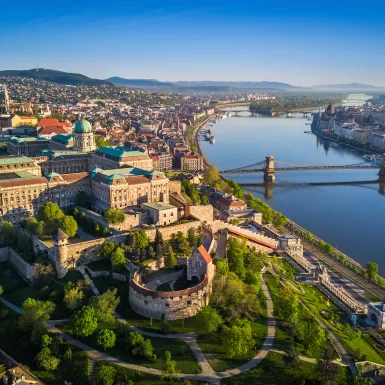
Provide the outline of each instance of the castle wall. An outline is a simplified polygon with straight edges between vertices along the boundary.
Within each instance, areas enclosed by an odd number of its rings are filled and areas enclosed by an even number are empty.
[[[23,259],[15,250],[10,247],[4,247],[0,249],[0,262],[9,262],[18,272],[21,275],[28,280],[31,281],[33,280],[33,270],[32,266]]]
[[[211,296],[213,275],[211,276],[205,276],[204,280],[194,287],[184,290],[179,291],[161,292],[152,291],[145,288],[136,281],[136,278],[130,281],[129,303],[132,310],[147,318],[162,319],[163,314],[167,320],[175,320],[182,319],[194,316],[204,307],[208,305]]]
[[[197,205],[195,206],[190,206],[190,214],[201,221],[209,224],[213,223],[214,215],[214,210],[212,205]]]

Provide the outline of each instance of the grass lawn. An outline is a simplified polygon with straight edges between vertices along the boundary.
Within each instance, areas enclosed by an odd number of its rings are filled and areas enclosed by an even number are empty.
[[[169,283],[165,283],[160,285],[156,288],[156,291],[171,291],[171,288]]]
[[[165,365],[165,351],[169,351],[171,353],[172,359],[176,361],[178,370],[184,373],[200,373],[201,370],[196,360],[194,355],[187,344],[179,339],[151,338],[144,336],[151,340],[157,358],[154,362],[140,356],[135,356],[130,353],[131,352],[123,347],[127,345],[121,340],[117,339],[117,344],[112,348],[106,349],[105,352],[110,355],[131,363],[151,368],[154,368],[162,370]],[[96,341],[95,332],[93,336],[81,338],[76,338],[82,341],[86,344],[95,348],[101,350]],[[68,324],[63,323],[57,327],[70,335],[71,331],[68,325]],[[117,331],[118,324],[111,326],[99,325],[98,330],[108,327],[110,329]]]
[[[146,373],[140,372],[125,368],[119,366],[108,362],[107,364],[113,366],[120,375],[124,376],[125,380],[131,380],[136,385],[149,385],[147,384],[156,385],[167,385],[174,384],[183,383],[183,380],[174,379],[171,383],[167,378],[163,380],[158,376]],[[195,380],[189,380],[191,385],[202,385],[203,382]]]
[[[293,370],[285,367],[282,354],[270,352],[267,356],[261,363],[261,364],[246,372],[221,381],[222,385],[255,385],[259,384],[268,385],[296,385],[300,383],[301,379],[318,380],[319,376],[316,369],[316,364],[309,363],[302,361],[300,362],[299,367]]]
[[[248,357],[238,359],[226,357],[226,352],[223,351],[221,347],[221,340],[217,334],[210,336],[198,336],[198,343],[210,364],[215,371],[222,371],[240,366],[241,365],[251,359],[261,347],[265,339],[267,332],[267,322],[265,318],[252,323],[253,330],[256,336],[256,343],[255,350],[252,351]]]
[[[361,355],[365,355],[367,360],[376,363],[380,364],[385,365],[385,356],[384,352],[379,352],[374,348],[375,342],[370,336],[365,333],[363,333],[361,338],[354,338],[354,339],[347,335],[342,331],[336,331],[336,332],[350,354],[354,355],[358,348],[361,354]]]
[[[21,306],[24,301],[28,298],[40,298],[41,294],[39,290],[27,284],[13,269],[8,263],[0,263],[0,285],[3,287],[4,291],[3,297],[7,300],[13,303],[18,306]]]

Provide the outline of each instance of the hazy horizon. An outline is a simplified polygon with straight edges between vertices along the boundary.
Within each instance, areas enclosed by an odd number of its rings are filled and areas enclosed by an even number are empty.
[[[113,76],[141,79],[156,79],[162,81],[201,81],[207,79],[214,81],[275,81],[300,86],[331,84],[361,83],[377,86],[385,86],[385,48],[381,43],[385,37],[381,11],[385,10],[385,4],[377,0],[369,6],[360,2],[343,0],[337,4],[329,0],[317,4],[302,0],[288,3],[281,0],[272,0],[269,4],[249,1],[232,2],[215,0],[208,3],[200,1],[181,3],[173,0],[165,3],[161,7],[153,1],[133,5],[121,0],[103,1],[96,4],[89,1],[78,1],[75,5],[56,1],[39,0],[33,3],[21,0],[2,9],[0,20],[3,27],[3,37],[9,33],[9,38],[3,39],[0,69],[25,69],[39,67],[84,74],[92,78],[105,79]]]

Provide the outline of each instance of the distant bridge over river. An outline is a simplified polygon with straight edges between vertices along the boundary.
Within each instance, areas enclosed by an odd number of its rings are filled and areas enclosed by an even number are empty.
[[[273,156],[267,156],[265,160],[241,167],[219,171],[222,174],[239,174],[263,172],[264,174],[264,179],[270,181],[275,181],[275,172],[293,171],[316,170],[326,170],[349,169],[379,169],[380,167],[368,162],[362,162],[354,164],[342,165],[297,165],[286,163],[287,162],[276,161]],[[380,169],[383,170],[384,166]]]

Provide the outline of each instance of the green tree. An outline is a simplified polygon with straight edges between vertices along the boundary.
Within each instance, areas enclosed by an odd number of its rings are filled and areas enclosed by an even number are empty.
[[[38,353],[37,358],[38,366],[48,371],[53,371],[57,369],[59,365],[60,361],[60,359],[52,355],[51,350],[47,347],[45,347]]]
[[[296,368],[299,366],[300,362],[298,351],[294,345],[292,345],[294,344],[290,345],[283,358],[284,360],[285,365],[290,368]]]
[[[39,220],[46,222],[49,220],[52,220],[57,222],[61,220],[64,216],[63,212],[58,205],[52,202],[45,202],[40,208],[38,212],[38,216]]]
[[[35,326],[40,323],[44,323],[48,320],[55,309],[55,304],[50,301],[42,301],[29,298],[23,302],[22,307],[23,314],[19,317],[19,321],[20,327],[24,330],[28,331],[32,331]]]
[[[272,222],[275,227],[279,229],[283,227],[286,224],[287,220],[285,216],[281,213],[276,211],[273,215]]]
[[[157,227],[156,231],[155,240],[155,246],[157,247],[159,245],[163,244],[164,242],[162,234]]]
[[[4,292],[4,290],[2,286],[0,284],[0,297]]]
[[[168,351],[166,351],[165,354],[165,364],[163,373],[161,378],[167,378],[171,379],[174,374],[177,373],[176,361],[172,360],[171,357],[171,353]]]
[[[203,183],[212,186],[214,186],[221,178],[220,174],[216,166],[210,165],[206,170],[204,173],[203,178]]]
[[[329,244],[326,243],[323,249],[324,249],[324,250],[327,254],[331,254],[333,251],[333,247]]]
[[[195,233],[195,229],[193,228],[189,228],[188,230],[187,239],[189,244],[192,248],[196,246],[197,241]]]
[[[68,282],[68,283],[65,288],[65,293],[64,298],[63,300],[66,305],[68,309],[73,310],[79,307],[82,303],[84,298],[84,294],[82,290],[71,282]]]
[[[70,216],[64,216],[59,222],[59,226],[67,235],[70,238],[74,237],[78,229],[78,225],[74,217]]]
[[[109,146],[112,146],[113,144],[114,143],[100,136],[96,135],[95,138],[95,143],[98,149],[99,148],[105,147]]]
[[[118,247],[113,253],[111,257],[111,263],[113,270],[117,270],[116,271],[120,270],[125,263],[126,263],[125,250],[120,247]]]
[[[100,363],[97,367],[95,379],[96,379],[96,384],[99,385],[114,385],[114,383],[116,375],[116,370],[111,364],[105,363]]]
[[[116,339],[116,335],[112,330],[106,329],[104,329],[99,331],[97,338],[97,343],[105,350],[114,346],[115,346]]]
[[[139,230],[135,232],[136,234],[136,247],[139,249],[145,249],[148,247],[149,243],[146,231],[144,230]]]
[[[14,226],[11,222],[5,221],[0,221],[0,243],[4,245],[13,245],[16,241],[17,237],[16,236],[16,230]]]
[[[318,371],[320,375],[322,385],[332,385],[336,384],[336,380],[339,372],[338,366],[333,363],[333,351],[329,348],[325,348],[322,359],[318,361]]]
[[[298,301],[296,296],[294,295],[289,287],[284,287],[286,288],[281,289],[280,293],[276,300],[274,308],[274,314],[284,322],[290,323],[290,321],[297,318],[298,312]]]
[[[125,215],[123,210],[122,209],[114,208],[108,208],[104,213],[104,217],[109,224],[119,224],[125,221]]]
[[[239,240],[235,238],[231,237],[228,241],[227,246],[227,255],[229,267],[229,270],[235,273],[242,279],[243,279],[245,275],[244,258],[244,254],[246,246],[243,240]]]
[[[309,231],[306,235],[306,239],[311,242],[313,242],[314,238],[313,240],[313,236]]]
[[[97,297],[95,296],[91,298],[90,302],[90,306],[94,309],[96,317],[99,323],[107,324],[114,322],[114,314],[117,307],[121,299],[117,296],[118,288],[111,288],[104,292],[101,296]]]
[[[207,305],[203,310],[200,311],[196,317],[197,323],[200,333],[205,334],[211,334],[217,332],[218,328],[223,322],[223,321],[217,310]]]
[[[99,255],[106,259],[110,260],[112,255],[115,250],[117,246],[116,244],[112,242],[107,241],[103,243],[99,250]]]
[[[229,270],[229,268],[228,263],[226,259],[218,258],[216,260],[215,258],[216,268],[216,273],[222,277],[224,277],[228,274]]]
[[[244,320],[235,323],[229,327],[225,325],[221,333],[222,347],[226,355],[230,358],[243,358],[247,357],[250,351],[255,345],[255,341],[252,328],[250,322]]]
[[[373,280],[372,281],[376,280],[377,275],[378,271],[378,264],[374,262],[368,262],[367,264],[367,268],[366,270],[369,280]]]
[[[82,309],[78,311],[73,315],[71,319],[71,323],[72,329],[75,335],[80,337],[89,336],[93,334],[96,329],[98,324],[94,309],[92,307],[85,305]]]
[[[173,251],[172,247],[170,246],[169,246],[167,255],[165,258],[165,266],[169,268],[176,267],[177,265],[177,260]]]

